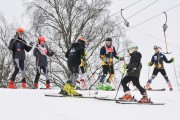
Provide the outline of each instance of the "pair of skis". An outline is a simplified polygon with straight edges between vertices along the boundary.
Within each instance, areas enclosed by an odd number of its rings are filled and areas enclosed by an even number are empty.
[[[165,105],[165,103],[155,103],[151,102],[147,103],[141,103],[137,101],[137,100],[133,98],[132,100],[123,100],[117,99],[105,98],[99,97],[95,97],[95,99],[109,101],[114,101],[119,104],[130,104],[143,105]]]
[[[50,97],[66,97],[81,98],[91,98],[99,100],[110,101],[114,101],[119,104],[130,104],[145,105],[163,105],[166,103],[152,103],[154,102],[146,103],[140,103],[135,99],[133,99],[129,101],[125,101],[118,99],[108,98],[108,96],[104,97],[89,96],[85,96],[81,95],[77,96],[72,96],[60,94],[56,94],[48,93],[50,94],[45,94],[45,96]]]

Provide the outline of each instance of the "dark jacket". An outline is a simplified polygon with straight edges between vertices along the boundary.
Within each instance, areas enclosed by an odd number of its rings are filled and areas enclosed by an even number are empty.
[[[65,57],[68,58],[67,63],[68,61],[68,66],[74,66],[79,67],[79,66],[81,62],[81,57],[83,59],[85,56],[84,51],[85,53],[85,45],[79,42],[75,42],[77,43],[73,43],[70,49],[66,52]]]
[[[43,46],[46,48],[47,52],[47,54],[45,55],[41,54],[40,50],[38,49],[38,45],[37,43],[36,48],[34,48],[34,50],[33,54],[36,58],[36,65],[38,66],[45,67],[48,65],[47,58],[48,55],[50,57],[53,55],[49,50],[47,46]],[[46,56],[46,55],[47,55],[47,56]]]
[[[135,52],[137,51],[133,52],[130,56],[131,56],[130,62],[127,66],[127,70],[128,68],[127,72],[127,76],[136,77],[140,77],[140,73],[142,68],[141,60],[142,56],[140,52]]]
[[[151,62],[153,66],[154,63],[154,68],[159,69],[164,69],[163,61],[165,61],[167,63],[171,63],[172,61],[171,60],[167,60],[166,56],[163,54],[159,52],[157,53],[155,53],[152,57]]]
[[[11,38],[11,40],[8,47],[9,50],[12,50],[13,54],[12,53],[13,59],[18,59],[25,60],[26,54],[25,56],[25,51],[29,52],[32,48],[33,47],[28,46],[25,40],[22,39],[17,37],[16,35],[12,40]]]

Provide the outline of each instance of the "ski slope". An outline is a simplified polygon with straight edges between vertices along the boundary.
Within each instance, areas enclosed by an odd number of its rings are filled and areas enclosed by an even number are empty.
[[[45,97],[43,93],[56,93],[60,90],[35,90],[25,89],[27,90],[19,89],[14,90],[10,89],[0,89],[0,120],[180,120],[180,93],[177,91],[169,92],[171,91],[157,92],[148,92],[149,97],[151,97],[152,101],[166,103],[166,104],[161,106],[149,105],[126,105],[118,104],[112,101],[102,101],[94,99],[84,98],[59,97]],[[102,92],[98,92],[98,96],[108,96],[113,98],[115,96],[115,92],[104,92],[100,91]],[[89,95],[93,96],[94,91],[79,91],[87,96]],[[132,94],[136,96],[137,99],[140,99],[142,97],[138,91],[133,91]],[[123,95],[123,91],[120,91],[118,97]]]

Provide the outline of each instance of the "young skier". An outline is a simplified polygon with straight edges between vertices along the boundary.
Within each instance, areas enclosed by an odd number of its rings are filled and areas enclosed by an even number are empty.
[[[74,43],[73,42],[71,48],[67,51],[65,55],[68,60],[67,59],[68,67],[71,73],[71,77],[69,79],[66,83],[63,89],[64,90],[61,90],[60,94],[66,94],[76,96],[81,95],[73,88],[75,88],[77,77],[78,79],[79,71],[79,66],[81,62],[81,59],[85,59],[85,54],[84,56],[85,49],[85,45],[87,41],[82,37],[80,37],[76,40],[78,41]]]
[[[50,89],[50,82],[48,74],[48,70],[47,65],[48,67],[47,56],[49,56],[50,57],[54,55],[54,52],[50,51],[52,52],[50,52],[46,44],[46,41],[44,37],[39,37],[38,40],[38,44],[37,44],[35,49],[34,47],[34,52],[33,54],[36,58],[36,69],[37,67],[36,72],[37,70],[36,76],[34,82],[34,89],[37,89],[38,87],[38,83],[41,72],[41,68],[43,71],[43,73],[46,78],[46,89]]]
[[[152,66],[154,63],[154,70],[151,78],[147,81],[146,85],[146,89],[151,90],[153,89],[150,87],[150,83],[151,84],[153,79],[156,77],[159,72],[162,74],[165,79],[167,84],[168,84],[169,89],[172,91],[173,89],[170,81],[166,73],[164,66],[163,61],[167,63],[171,63],[174,62],[174,58],[171,58],[171,60],[167,60],[166,56],[159,51],[159,48],[161,48],[155,45],[154,47],[155,53],[152,57],[151,62],[148,63],[148,66]]]
[[[112,39],[113,38],[109,37],[105,39],[105,44],[102,48],[101,46],[100,53],[100,57],[102,60],[103,75],[102,75],[98,84],[98,87],[96,87],[100,90],[112,90],[112,86],[111,88],[110,84],[111,83],[114,76],[114,72],[113,59],[114,57],[119,60],[124,60],[124,58],[120,58],[117,54],[115,48],[112,44]],[[105,85],[104,84],[106,77],[108,74],[108,72],[110,76],[109,79],[108,78],[106,85],[107,83],[107,86]]]
[[[10,79],[9,85],[6,87],[9,88],[16,89],[17,88],[15,84],[14,83],[16,76],[19,72],[19,70],[21,70],[22,82],[22,88],[26,88],[26,81],[25,76],[26,78],[25,63],[25,57],[26,59],[25,51],[29,52],[32,48],[33,44],[33,42],[30,42],[28,46],[26,42],[23,38],[24,30],[23,28],[18,28],[16,32],[16,34],[13,39],[12,38],[8,47],[12,52],[13,61],[15,68],[15,69]]]
[[[139,80],[140,74],[142,67],[141,60],[142,56],[140,52],[138,52],[138,46],[136,45],[130,45],[128,48],[128,52],[129,52],[131,59],[130,57],[130,62],[127,66],[126,68],[127,70],[127,75],[122,79],[121,84],[122,84],[125,95],[119,99],[124,100],[132,100],[133,98],[130,92],[130,90],[128,86],[127,87],[127,83],[131,82],[132,81],[133,83],[137,88],[140,92],[143,97],[138,101],[142,103],[147,103],[151,101],[149,100],[145,89],[140,85]]]

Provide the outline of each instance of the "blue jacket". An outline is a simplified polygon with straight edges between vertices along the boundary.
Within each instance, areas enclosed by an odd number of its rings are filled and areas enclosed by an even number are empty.
[[[167,63],[171,63],[172,61],[171,60],[167,60],[166,56],[163,54],[159,52],[157,53],[155,53],[152,57],[151,62],[153,66],[154,63],[154,68],[160,69],[164,69],[163,61]]]

